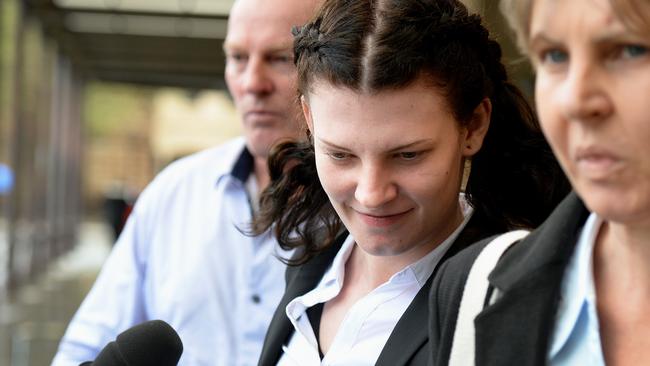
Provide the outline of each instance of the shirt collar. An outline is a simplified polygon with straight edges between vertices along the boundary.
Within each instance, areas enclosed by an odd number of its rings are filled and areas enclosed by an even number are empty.
[[[345,264],[350,256],[355,245],[355,241],[352,235],[348,235],[335,257],[330,267],[325,273],[318,285],[312,290],[290,302],[287,307],[287,314],[291,317],[297,318],[299,314],[303,312],[308,308],[320,303],[328,301],[335,297],[339,292],[342,287],[345,273]]]
[[[595,291],[593,277],[593,264],[592,257],[594,244],[603,220],[593,212],[586,222],[579,237],[574,253],[569,262],[562,284],[560,300],[555,322],[555,329],[550,353],[551,357],[559,353],[562,348],[568,341],[579,320],[580,314],[585,304],[591,302],[595,304]]]
[[[215,188],[223,179],[232,178],[244,184],[251,175],[254,170],[254,158],[247,148],[245,138],[241,136],[219,146],[200,152],[206,156],[204,157],[211,160],[210,168],[211,172],[206,174],[212,174],[215,184]]]
[[[254,159],[246,146],[244,146],[241,152],[238,157],[235,161],[229,174],[243,183],[247,181],[252,172],[254,168]]]

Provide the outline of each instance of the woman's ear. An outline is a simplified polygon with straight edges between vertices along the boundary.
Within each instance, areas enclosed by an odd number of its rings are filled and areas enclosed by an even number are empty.
[[[308,102],[304,95],[301,95],[300,98],[301,105],[304,117],[307,124],[307,128],[308,128],[310,133],[313,134],[313,120]]]
[[[473,113],[471,119],[465,128],[466,132],[462,149],[464,157],[470,157],[477,153],[481,148],[489,127],[490,123],[492,109],[492,105],[489,98],[484,98],[476,108]]]

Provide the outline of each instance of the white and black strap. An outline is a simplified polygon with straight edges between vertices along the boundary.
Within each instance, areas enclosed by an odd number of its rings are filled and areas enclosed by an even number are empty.
[[[498,262],[503,253],[513,244],[526,236],[530,232],[526,230],[517,230],[502,234],[486,245],[477,258],[471,268],[464,288],[455,329],[453,342],[450,355],[449,366],[467,366],[475,364],[475,338],[474,319],[483,309],[489,286],[488,277]],[[496,300],[496,290],[490,298],[489,305]]]

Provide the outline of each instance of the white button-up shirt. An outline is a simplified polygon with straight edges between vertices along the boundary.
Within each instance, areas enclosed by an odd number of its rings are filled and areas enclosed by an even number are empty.
[[[275,256],[289,257],[288,253],[279,252],[276,241],[269,235],[250,238],[239,231],[248,228],[252,215],[245,183],[252,170],[252,158],[244,148],[244,141],[240,138],[225,145],[196,154],[173,163],[156,177],[139,198],[126,226],[93,287],[69,326],[53,362],[54,366],[77,365],[82,361],[93,360],[101,349],[119,333],[135,324],[151,319],[164,319],[178,332],[185,346],[179,365],[194,366],[225,366],[256,365],[268,325],[285,288],[284,277],[285,266]]]
[[[395,274],[387,281],[356,302],[347,312],[328,351],[321,361],[316,335],[308,318],[307,309],[317,304],[326,302],[336,297],[341,291],[345,277],[345,265],[351,254],[355,244],[354,238],[350,235],[343,244],[332,263],[315,289],[290,301],[286,307],[286,313],[295,330],[287,346],[283,346],[284,353],[277,365],[282,366],[343,365],[374,365],[397,322],[430,276],[440,260],[469,220],[472,210],[461,197],[465,217],[464,221],[444,242],[424,257]]]

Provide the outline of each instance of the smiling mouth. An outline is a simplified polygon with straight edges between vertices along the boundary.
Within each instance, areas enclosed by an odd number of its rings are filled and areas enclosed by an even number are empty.
[[[378,215],[368,214],[357,211],[357,212],[361,219],[366,225],[376,227],[383,227],[390,226],[396,223],[410,213],[414,209],[410,209],[399,213],[383,215]]]

